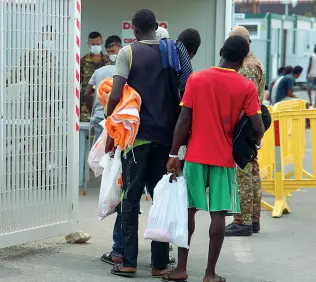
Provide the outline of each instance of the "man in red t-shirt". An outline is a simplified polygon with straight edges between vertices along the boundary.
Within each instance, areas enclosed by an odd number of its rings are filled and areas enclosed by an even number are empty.
[[[218,67],[214,67],[194,74],[189,78],[182,102],[182,109],[174,135],[173,145],[167,167],[168,171],[178,176],[180,172],[180,162],[177,155],[179,149],[191,129],[191,134],[185,159],[186,160],[184,172],[188,187],[189,213],[189,242],[194,231],[195,221],[195,213],[199,210],[210,211],[211,217],[209,254],[208,263],[203,282],[218,282],[227,280],[215,274],[215,269],[225,235],[225,215],[240,212],[238,190],[235,171],[236,165],[232,155],[233,135],[234,129],[243,112],[249,117],[259,145],[264,131],[257,91],[253,82],[237,73],[249,51],[249,44],[244,38],[237,36],[231,36],[225,43],[221,51],[222,58]],[[173,281],[188,278],[186,267],[188,254],[188,250],[179,248],[178,265],[176,269],[163,278],[167,281]],[[209,187],[209,206],[207,200],[206,187]]]

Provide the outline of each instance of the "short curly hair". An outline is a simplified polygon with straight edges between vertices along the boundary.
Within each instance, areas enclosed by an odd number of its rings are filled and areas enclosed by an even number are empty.
[[[186,48],[189,54],[196,54],[201,44],[201,39],[200,34],[197,30],[192,28],[189,28],[182,31],[178,37],[178,41],[180,41]]]
[[[95,39],[99,37],[103,38],[102,37],[102,36],[99,32],[95,31],[91,32],[90,32],[88,36],[89,39]]]
[[[301,75],[301,74],[303,71],[303,67],[299,66],[295,66],[293,70],[293,74],[296,75]]]
[[[249,52],[249,44],[246,39],[240,36],[231,36],[226,40],[222,49],[222,57],[227,60],[233,62],[238,62],[243,61],[248,54]]]
[[[292,74],[294,69],[292,66],[286,66],[284,69],[283,74],[285,75]]]
[[[156,30],[158,26],[157,27],[156,17],[154,13],[151,10],[147,9],[140,9],[134,16],[132,22],[134,26],[138,28],[143,32],[145,33],[151,30]]]
[[[112,45],[116,44],[118,45],[122,45],[122,41],[120,37],[116,35],[111,35],[113,36],[109,36],[106,40],[105,44],[105,48],[107,49],[112,47]]]

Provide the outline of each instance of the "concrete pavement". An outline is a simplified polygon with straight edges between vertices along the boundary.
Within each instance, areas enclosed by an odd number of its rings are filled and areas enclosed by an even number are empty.
[[[314,235],[316,231],[316,216],[314,211],[316,191],[310,190],[304,190],[293,195],[289,202],[293,212],[280,219],[272,219],[269,213],[264,211],[262,217],[262,233],[248,238],[226,238],[218,266],[218,273],[226,276],[229,282],[265,282],[316,281],[316,273],[315,269],[316,261],[315,251],[316,247],[316,239]],[[86,197],[80,197],[80,222],[78,229],[91,233],[92,238],[87,245],[71,245],[66,243],[62,237],[5,249],[0,251],[0,281],[77,281],[104,281],[131,281],[126,279],[114,277],[110,274],[111,267],[100,261],[100,257],[102,253],[111,249],[112,242],[111,235],[114,219],[114,215],[102,221],[97,221],[96,214],[98,188],[90,188]],[[189,269],[191,275],[188,281],[201,281],[205,269],[207,257],[209,217],[207,213],[200,212],[197,217],[197,225],[190,252]],[[150,203],[143,200],[141,205],[144,212],[140,217],[140,247],[138,277],[132,281],[155,281],[149,277],[150,271],[148,265],[150,261],[150,243],[142,238],[147,219]],[[97,187],[98,183],[94,180],[91,186]],[[273,198],[265,198],[271,202]]]
[[[111,250],[112,242],[112,230],[115,217],[111,216],[102,221],[98,221],[96,217],[98,194],[99,180],[93,180],[90,184],[86,197],[80,196],[79,206],[80,212],[78,229],[89,233],[93,236],[87,245],[70,245],[61,237],[0,250],[0,281],[11,282],[21,281],[40,282],[66,281],[87,282],[138,281],[142,282],[156,281],[150,277],[150,269],[148,265],[150,261],[150,242],[143,239],[144,229],[147,221],[150,204],[143,199],[141,208],[145,211],[140,217],[140,224],[139,265],[137,278],[131,280],[115,277],[110,274],[111,266],[107,265],[99,260],[102,253]],[[288,201],[293,213],[274,220],[268,212],[262,211],[262,233],[248,238],[227,238],[218,264],[218,273],[226,277],[228,282],[311,282],[316,281],[316,258],[315,254],[316,246],[316,215],[314,211],[316,191],[304,189],[294,194]],[[207,261],[209,217],[208,213],[200,212],[197,216],[196,232],[193,239],[190,251],[189,264],[190,282],[202,281]],[[307,171],[311,171],[310,139],[308,140],[305,162]],[[274,198],[265,196],[265,200],[272,203]],[[228,218],[227,223],[232,219]],[[172,255],[176,256],[176,251]]]

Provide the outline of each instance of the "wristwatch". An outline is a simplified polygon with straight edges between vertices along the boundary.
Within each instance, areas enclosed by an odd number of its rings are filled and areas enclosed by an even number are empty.
[[[262,148],[262,144],[261,141],[259,145],[256,144],[256,149],[259,150]]]

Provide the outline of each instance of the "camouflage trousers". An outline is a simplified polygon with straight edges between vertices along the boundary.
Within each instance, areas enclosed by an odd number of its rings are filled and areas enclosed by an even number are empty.
[[[239,168],[237,170],[239,190],[240,201],[240,205],[241,213],[234,216],[234,223],[241,224],[250,225],[254,222],[260,222],[261,202],[262,195],[261,184],[260,173],[258,161],[256,158],[253,162],[248,164],[243,170]]]

